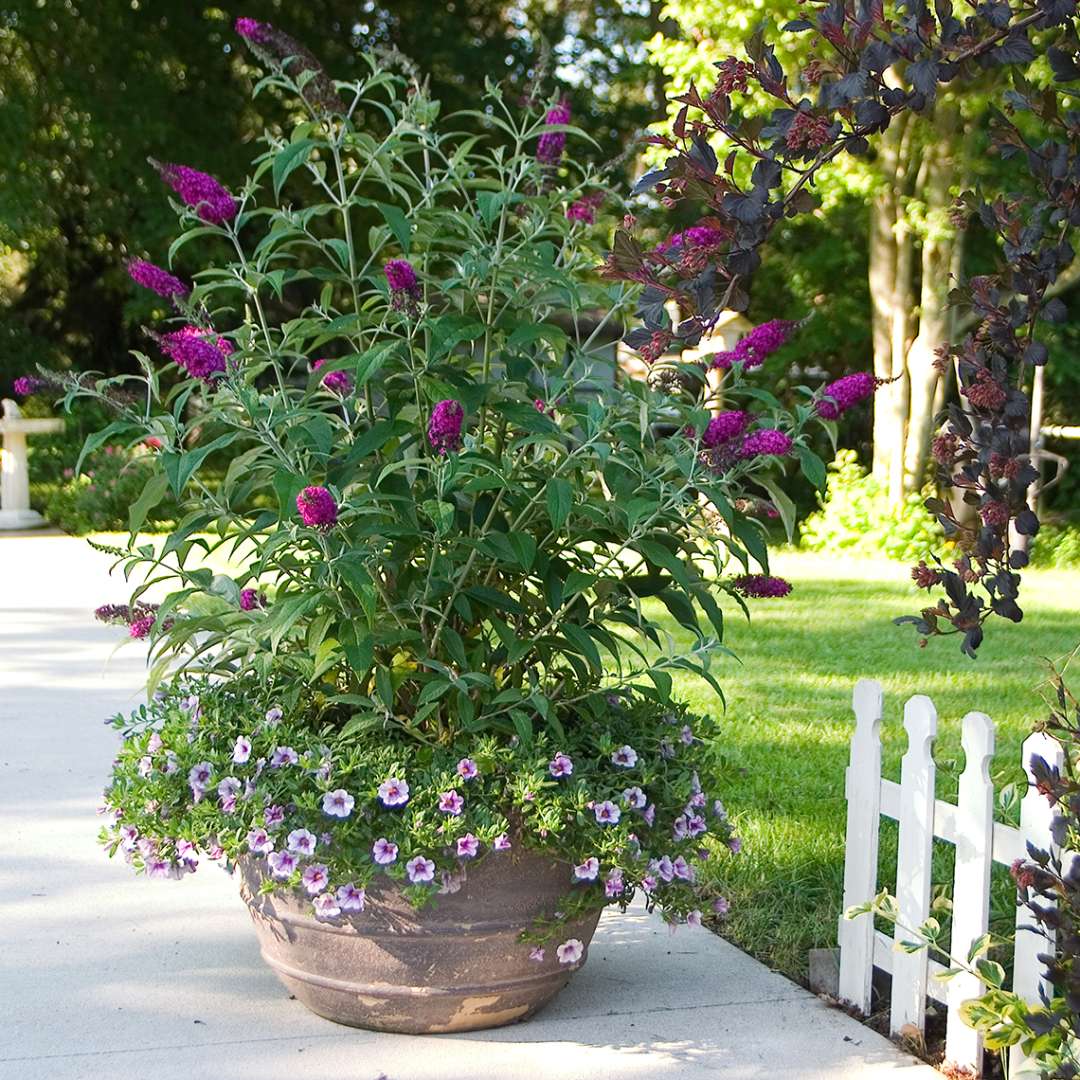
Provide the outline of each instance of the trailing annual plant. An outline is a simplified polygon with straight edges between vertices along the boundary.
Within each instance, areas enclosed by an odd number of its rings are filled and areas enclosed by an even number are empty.
[[[115,419],[86,445],[154,440],[153,471],[130,512],[131,544],[115,552],[126,574],[144,577],[127,606],[99,613],[151,643],[153,704],[118,724],[125,740],[106,799],[106,843],[155,876],[177,876],[199,857],[265,859],[267,888],[303,888],[324,920],[356,912],[375,873],[404,883],[418,905],[450,887],[473,861],[524,844],[568,859],[566,913],[643,895],[674,921],[697,918],[708,898],[696,884],[698,860],[737,847],[718,800],[711,720],[688,716],[672,695],[674,672],[694,672],[720,691],[710,662],[723,649],[724,606],[787,593],[789,584],[768,575],[763,514],[778,513],[791,531],[794,508],[777,483],[780,460],[794,454],[817,483],[825,467],[808,448],[809,427],[866,390],[839,386],[788,409],[733,374],[726,408],[715,415],[700,396],[621,377],[610,353],[638,287],[602,281],[596,220],[614,200],[598,175],[577,168],[565,144],[581,137],[564,103],[510,105],[490,82],[476,112],[487,134],[463,134],[416,77],[373,55],[360,83],[335,83],[308,51],[273,28],[244,18],[236,28],[270,69],[255,91],[291,95],[303,112],[292,131],[269,132],[248,179],[234,189],[184,164],[152,163],[174,194],[183,229],[170,252],[205,244],[209,261],[190,283],[145,260],[131,264],[132,278],[176,306],[176,322],[153,329],[137,375],[68,379],[66,398],[108,401]],[[163,545],[140,545],[136,532],[166,497],[180,502],[180,518]],[[769,323],[738,345],[740,361],[773,350],[791,328]],[[647,600],[659,602],[693,635],[688,649],[676,647]],[[218,552],[243,569],[218,575],[201,564]],[[228,465],[213,487],[203,477],[212,459]],[[169,590],[159,605],[147,603],[150,584]]]
[[[724,309],[744,310],[763,246],[776,223],[819,206],[813,187],[820,170],[841,155],[872,153],[873,140],[904,112],[925,110],[943,85],[959,86],[988,66],[1013,65],[1012,87],[992,123],[992,146],[1002,157],[1023,159],[1032,187],[1020,193],[965,193],[956,206],[957,225],[975,217],[996,237],[1002,257],[998,270],[957,284],[951,300],[973,312],[978,322],[960,343],[940,342],[938,363],[956,368],[960,401],[949,405],[933,450],[940,487],[958,489],[974,513],[970,523],[942,498],[927,500],[958,556],[955,566],[916,567],[916,584],[945,594],[917,616],[905,617],[924,636],[959,633],[964,651],[974,656],[991,613],[1019,622],[1019,571],[1028,555],[1009,535],[1034,536],[1040,525],[1026,498],[1036,474],[1029,457],[1029,404],[1024,388],[1032,367],[1047,362],[1042,327],[1065,317],[1064,304],[1046,293],[1074,257],[1068,234],[1080,219],[1080,189],[1077,184],[1080,115],[1069,107],[1069,85],[1080,77],[1080,43],[1075,32],[1075,0],[959,5],[912,0],[888,6],[871,0],[833,0],[810,5],[786,29],[810,36],[809,61],[799,70],[786,70],[760,31],[749,40],[746,58],[718,58],[715,86],[689,88],[670,132],[649,140],[670,153],[662,166],[643,176],[635,191],[654,190],[668,208],[687,199],[700,208],[700,223],[646,250],[636,238],[633,218],[617,234],[606,265],[609,278],[643,284],[639,313],[642,323],[626,339],[651,364],[670,351],[698,344]],[[825,416],[834,415],[873,390],[873,377],[860,374],[830,391]],[[675,367],[719,370],[721,386],[747,359],[721,353],[698,364]],[[1046,85],[1030,82],[1019,69],[1036,58],[1036,39],[1053,75]],[[770,115],[741,111],[739,102],[750,91],[776,102]],[[680,318],[673,324],[665,306],[675,299]],[[722,161],[713,145],[721,142],[730,150]]]

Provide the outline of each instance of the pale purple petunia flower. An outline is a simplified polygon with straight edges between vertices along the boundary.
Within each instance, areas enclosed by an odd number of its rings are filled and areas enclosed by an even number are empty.
[[[137,770],[139,775],[144,778],[148,778],[153,773],[153,759],[148,754],[139,759]]]
[[[686,815],[682,815],[677,818],[673,824],[673,836],[676,840],[686,838],[688,832]]]
[[[217,792],[220,798],[224,799],[232,797],[234,801],[242,786],[240,780],[233,776],[229,776],[221,780],[217,786]]]
[[[654,892],[659,884],[657,876],[652,873],[646,873],[641,880],[642,888],[648,893]]]
[[[249,760],[252,749],[252,744],[249,738],[241,735],[235,740],[232,756],[233,763],[240,764],[244,764]]]
[[[661,859],[650,862],[650,868],[654,870],[663,882],[672,882],[674,875],[674,870],[672,861],[669,856],[664,855]]]
[[[660,741],[659,748],[661,757],[666,760],[672,760],[675,756],[675,749],[670,739],[665,738]]]
[[[647,798],[643,790],[637,786],[625,789],[622,794],[622,797],[627,806],[632,809],[642,809],[647,804]]]
[[[549,764],[549,771],[550,775],[556,778],[561,778],[573,774],[573,762],[569,757],[561,752],[557,752]]]
[[[459,776],[466,781],[474,779],[478,774],[478,767],[476,762],[469,758],[463,758],[458,763],[456,769]]]
[[[569,939],[557,948],[556,953],[559,963],[564,965],[568,965],[578,963],[582,958],[584,954],[584,947],[581,941],[577,939]]]
[[[176,845],[177,854],[180,861],[187,866],[193,869],[198,863],[198,854],[196,845],[190,841],[184,840],[179,840]]]
[[[605,895],[609,899],[619,895],[623,892],[625,887],[622,869],[617,868],[613,868],[608,874],[605,880]]]
[[[329,882],[328,868],[322,864],[311,864],[304,871],[301,877],[301,882],[306,890],[311,895],[315,895],[325,890]]]
[[[691,745],[695,741],[695,737],[691,728],[689,725],[684,725],[680,732],[680,739],[684,745]]]
[[[687,833],[690,838],[696,838],[708,831],[708,826],[703,816],[699,815],[690,815],[687,819]]]
[[[272,852],[274,848],[274,840],[270,837],[265,829],[260,827],[256,827],[249,832],[246,839],[248,848],[252,853],[263,854],[268,854]]]
[[[126,853],[134,850],[139,836],[137,827],[131,825],[124,825],[119,828],[120,846]]]
[[[694,910],[688,913],[686,921],[688,926],[695,927],[701,927],[702,923],[702,915],[700,910]]]
[[[695,879],[696,875],[693,867],[688,864],[684,857],[680,855],[676,859],[672,861],[672,870],[675,877],[692,883]]]
[[[177,877],[175,869],[170,861],[163,859],[158,858],[149,860],[146,864],[147,873],[149,878],[163,880]]]
[[[196,788],[205,789],[209,784],[212,773],[213,765],[209,762],[201,762],[192,767],[189,771],[188,777],[189,783],[192,788]]]
[[[164,744],[162,739],[159,733],[153,732],[150,737],[147,744],[147,752],[150,754],[154,754],[161,750]]]
[[[322,808],[325,814],[336,817],[345,818],[350,815],[355,804],[355,798],[343,789],[338,789],[323,795]]]
[[[464,800],[455,790],[451,789],[450,791],[444,792],[439,795],[438,809],[442,812],[454,816],[460,815],[464,806]]]
[[[435,874],[435,862],[419,854],[406,863],[406,870],[410,881],[415,884],[433,882]]]
[[[457,854],[458,858],[473,858],[479,853],[479,841],[476,836],[471,833],[468,833],[464,836],[457,839]]]
[[[497,851],[506,851],[511,849],[512,845],[511,841],[506,833],[502,833],[493,840],[493,849]]]
[[[594,808],[594,813],[597,823],[601,825],[613,825],[619,822],[621,815],[621,811],[614,803],[609,800],[605,800],[597,804]]]
[[[372,849],[372,855],[375,862],[380,865],[388,865],[392,863],[396,860],[398,853],[398,846],[384,837],[376,840]]]
[[[337,903],[342,911],[364,911],[366,900],[365,890],[351,882],[338,888],[336,894]]]
[[[574,879],[580,881],[596,881],[599,871],[599,861],[597,857],[589,857],[582,863],[574,867],[573,872]]]
[[[265,719],[267,726],[273,727],[277,725],[283,717],[283,710],[278,706],[272,706],[265,714]]]
[[[291,831],[288,835],[287,846],[289,851],[309,857],[314,851],[317,845],[317,839],[311,832],[302,828]]]
[[[289,765],[296,765],[299,760],[298,754],[293,748],[286,746],[280,746],[275,749],[270,761],[271,768],[280,768]]]
[[[264,822],[267,828],[275,827],[283,822],[285,815],[284,808],[278,805],[270,805],[264,811]]]
[[[338,917],[341,913],[341,909],[337,900],[333,893],[322,893],[314,898],[313,903],[316,918],[321,919],[332,919]]]
[[[409,786],[407,782],[401,779],[391,777],[378,786],[378,799],[387,807],[394,807],[401,806],[407,803],[409,799]]]
[[[715,799],[713,803],[712,810],[713,815],[719,818],[726,818],[727,814],[726,808],[721,799]]]
[[[724,896],[718,896],[712,903],[712,909],[715,914],[722,917],[726,915],[730,910],[730,903]]]
[[[642,815],[646,825],[651,826],[654,824],[656,812],[655,804],[649,804],[644,811]]]
[[[274,877],[280,880],[288,879],[297,868],[299,861],[297,856],[291,852],[285,851],[274,851],[268,855],[268,862]]]
[[[612,763],[619,767],[626,768],[632,768],[636,763],[638,759],[638,755],[634,749],[628,745],[624,745],[615,751],[611,756]]]
[[[728,842],[729,851],[734,854],[738,854],[741,850],[741,839],[737,837],[732,837]]]
[[[541,962],[545,959],[545,949],[541,946],[534,946],[529,953],[529,959],[534,961]]]

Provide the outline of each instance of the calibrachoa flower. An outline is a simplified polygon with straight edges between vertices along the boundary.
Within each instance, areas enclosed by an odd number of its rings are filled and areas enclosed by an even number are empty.
[[[743,434],[750,421],[750,415],[744,410],[731,410],[720,413],[712,418],[703,433],[701,439],[702,446],[707,449],[713,449]]]
[[[301,877],[301,882],[309,894],[314,895],[325,890],[330,881],[327,867],[322,864],[311,864],[304,871]]]
[[[291,765],[296,765],[300,759],[293,748],[286,746],[278,746],[274,751],[270,761],[271,768],[279,768]]]
[[[562,132],[555,132],[545,131],[540,137],[537,144],[536,159],[543,164],[556,164],[562,156],[566,141],[566,134]],[[544,122],[549,125],[564,125],[569,124],[571,117],[571,112],[567,103],[561,103],[548,110]]]
[[[605,879],[605,896],[610,899],[621,894],[625,889],[623,871],[619,868],[613,868],[608,874]]]
[[[355,804],[355,798],[343,789],[339,789],[324,794],[322,801],[322,808],[325,814],[336,817],[345,818],[350,815]]]
[[[556,953],[559,963],[564,965],[568,965],[576,963],[581,960],[584,953],[584,947],[581,941],[577,939],[570,939],[557,947]]]
[[[745,596],[751,598],[779,598],[788,595],[792,590],[791,584],[784,579],[777,577],[759,574],[750,574],[737,577],[732,583],[734,590]]]
[[[464,800],[455,790],[451,789],[450,791],[444,792],[439,795],[438,809],[444,813],[455,816],[460,815],[464,806]]]
[[[378,786],[378,799],[387,807],[395,807],[405,805],[409,799],[409,786],[406,781],[391,777]]]
[[[188,776],[189,784],[194,788],[201,788],[205,789],[209,784],[212,773],[213,765],[209,762],[202,762],[191,767]]]
[[[472,833],[468,833],[464,836],[457,839],[457,854],[458,858],[473,858],[479,853],[479,840]]]
[[[582,863],[574,867],[573,874],[574,879],[580,881],[595,881],[599,872],[599,860],[595,857],[589,857]]]
[[[550,775],[556,778],[561,778],[573,774],[573,761],[566,755],[560,752],[555,754],[548,767]]]
[[[283,822],[285,814],[284,808],[279,805],[270,805],[264,810],[263,819],[267,828],[275,827]]]
[[[296,497],[296,507],[305,526],[316,528],[327,529],[335,525],[338,519],[338,507],[332,495],[326,487],[312,485],[304,488]]]
[[[287,851],[273,851],[268,855],[267,860],[274,877],[280,880],[286,880],[295,872],[299,861],[296,855]]]
[[[730,903],[725,897],[719,896],[712,903],[712,911],[717,915],[723,917],[730,911]]]
[[[298,854],[308,856],[314,853],[317,843],[317,839],[308,829],[297,829],[289,833],[287,840],[288,850]]]
[[[825,386],[823,392],[823,397],[815,402],[814,408],[819,417],[829,420],[835,420],[844,412],[855,404],[869,397],[874,393],[878,383],[874,376],[867,372],[856,372],[843,377]]]
[[[512,844],[507,834],[503,833],[496,837],[493,843],[493,850],[500,851],[504,851],[511,850]]]
[[[263,854],[268,854],[274,850],[274,842],[267,832],[264,828],[254,828],[247,835],[246,841],[249,849],[252,853]]]
[[[335,895],[331,893],[322,893],[314,898],[313,905],[316,917],[320,919],[330,919],[338,917],[341,913],[341,909]]]
[[[694,910],[688,913],[686,921],[688,926],[695,927],[700,927],[702,924],[702,918],[700,910]]]
[[[457,763],[456,770],[459,776],[466,781],[474,779],[478,774],[478,767],[475,761],[469,758],[463,758]]]
[[[283,710],[277,706],[272,706],[265,714],[264,718],[267,726],[272,727],[277,725],[283,717]]]
[[[435,874],[435,863],[423,856],[418,855],[406,862],[406,870],[410,881],[415,884],[433,882]]]
[[[594,813],[597,823],[601,825],[613,825],[618,823],[621,816],[621,812],[617,806],[609,800],[606,800],[596,804],[594,808]]]
[[[194,326],[186,327],[157,336],[157,340],[163,352],[190,376],[210,383],[215,376],[226,371],[228,358],[234,349],[231,343],[210,331]]]
[[[465,413],[460,403],[452,399],[439,401],[433,408],[428,427],[428,440],[433,449],[440,455],[459,449],[461,445],[461,432]]]
[[[542,962],[545,957],[545,949],[541,946],[534,946],[529,953],[529,959],[535,961]]]
[[[321,382],[326,388],[344,397],[352,393],[354,386],[353,379],[347,372],[340,370],[328,371],[322,378]],[[314,362],[312,371],[318,371],[331,361],[327,359],[319,359]]]
[[[238,204],[229,191],[212,176],[188,166],[151,161],[162,178],[180,197],[186,204],[196,210],[197,215],[204,221],[211,224],[221,224],[234,218],[238,211]]]
[[[692,866],[690,866],[682,855],[678,855],[671,863],[672,870],[674,877],[691,882],[695,880],[695,872]]]
[[[364,911],[366,898],[365,890],[350,882],[338,888],[336,894],[337,903],[342,911]]]
[[[625,803],[632,809],[642,809],[646,804],[647,798],[644,792],[640,787],[634,786],[624,790],[622,796]]]
[[[396,861],[398,853],[398,845],[383,837],[376,840],[372,849],[372,856],[374,861],[380,865],[389,865]]]
[[[244,736],[238,736],[234,744],[232,756],[232,761],[236,764],[244,764],[249,760],[252,749],[252,745],[250,740]]]
[[[632,768],[636,763],[638,759],[638,755],[634,749],[628,745],[624,745],[615,751],[611,756],[612,763],[621,768]]]
[[[776,429],[763,428],[750,433],[744,438],[741,448],[741,456],[747,458],[759,456],[783,456],[790,452],[792,445],[792,440],[787,434]]]
[[[190,292],[190,287],[184,282],[167,271],[147,261],[140,259],[130,259],[126,265],[129,276],[135,283],[152,291],[164,298],[186,297]]]

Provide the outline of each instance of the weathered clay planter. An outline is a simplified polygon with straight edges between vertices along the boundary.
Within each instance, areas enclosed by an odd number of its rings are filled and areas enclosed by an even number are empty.
[[[242,859],[238,869],[242,895],[253,918],[263,957],[292,994],[314,1012],[339,1023],[378,1030],[419,1034],[462,1031],[500,1026],[528,1018],[553,998],[585,959],[567,967],[558,963],[553,942],[542,963],[528,959],[528,948],[517,937],[537,916],[551,916],[570,885],[570,866],[532,852],[515,851],[488,856],[471,869],[461,889],[416,912],[392,880],[380,876],[367,892],[366,910],[324,922],[314,918],[309,899],[297,893],[258,894],[258,887],[268,873],[264,860]],[[598,912],[564,927],[558,941],[577,937],[587,948],[600,916]]]

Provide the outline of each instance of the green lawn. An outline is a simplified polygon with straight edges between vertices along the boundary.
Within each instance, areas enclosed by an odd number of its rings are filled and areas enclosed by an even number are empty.
[[[743,853],[711,863],[733,910],[721,932],[751,953],[795,978],[805,979],[808,948],[834,945],[842,892],[845,813],[843,784],[852,719],[849,699],[859,677],[879,679],[886,693],[883,731],[885,774],[897,780],[903,748],[902,702],[913,693],[928,693],[939,712],[938,796],[952,798],[963,761],[959,743],[960,719],[968,710],[986,711],[998,724],[997,752],[992,771],[998,785],[1018,780],[1021,742],[1043,710],[1038,694],[1046,669],[1043,657],[1059,659],[1080,643],[1080,571],[1045,570],[1026,573],[1021,601],[1027,615],[1020,626],[994,621],[975,662],[959,654],[958,638],[937,639],[921,650],[912,628],[892,626],[893,617],[914,612],[919,599],[901,564],[781,552],[772,568],[796,585],[787,600],[752,601],[753,623],[732,611],[726,641],[740,659],[720,661],[720,679],[728,699],[722,740],[733,770],[724,797],[743,840]],[[679,691],[701,711],[721,709],[717,696],[698,680],[686,678]],[[1005,923],[1011,919],[1012,892],[1003,869],[995,891],[994,908]],[[935,856],[935,886],[951,883],[951,858],[946,844]],[[882,841],[882,875],[895,852],[895,829],[885,824]]]

